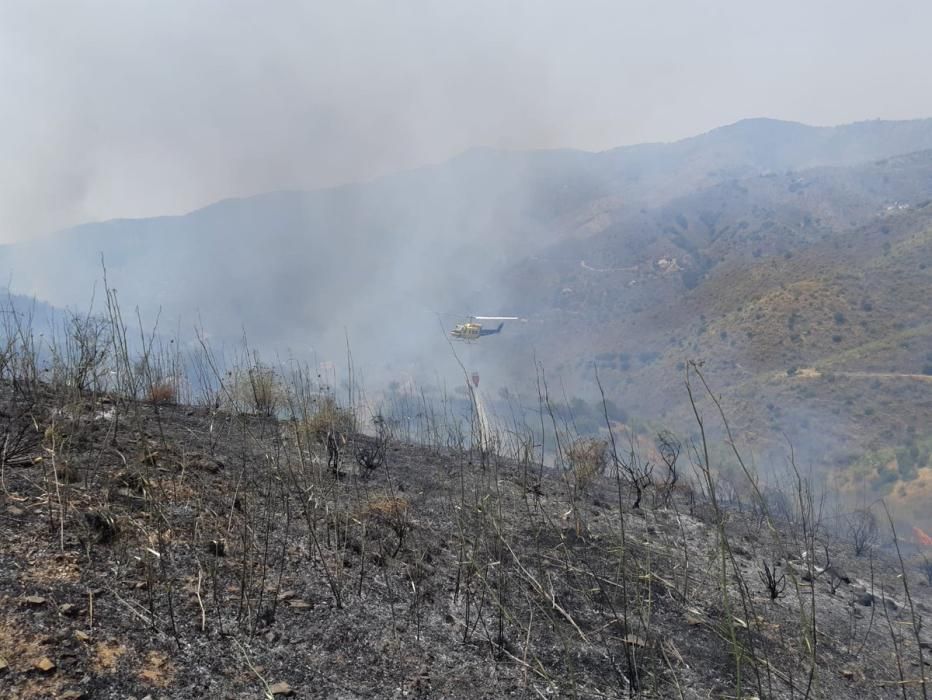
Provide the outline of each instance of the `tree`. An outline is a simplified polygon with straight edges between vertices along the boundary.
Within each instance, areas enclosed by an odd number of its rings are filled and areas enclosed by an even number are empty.
[[[870,509],[865,508],[856,510],[847,517],[848,530],[851,536],[856,557],[863,556],[868,550],[872,546],[876,543],[878,534],[878,526],[876,517]]]

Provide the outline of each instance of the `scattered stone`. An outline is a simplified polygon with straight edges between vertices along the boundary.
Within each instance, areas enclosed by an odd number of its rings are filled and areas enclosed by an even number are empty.
[[[79,641],[85,643],[90,641],[90,636],[86,633],[80,630],[76,630],[74,633],[75,638]]]
[[[105,544],[112,542],[117,533],[117,529],[113,517],[104,512],[91,511],[84,514],[85,519],[89,527],[96,533],[98,543]]]
[[[53,671],[56,667],[55,663],[47,657],[43,657],[43,658],[37,661],[33,664],[36,669],[45,673]]]
[[[68,464],[63,464],[58,469],[58,476],[61,483],[67,483],[71,484],[81,482],[81,476],[77,469]]]
[[[66,603],[59,606],[59,611],[62,615],[69,616],[74,615],[77,611],[77,606],[70,603]]]
[[[287,682],[280,682],[271,686],[269,690],[273,696],[279,695],[282,696],[290,696],[294,694],[294,691]]]
[[[219,472],[222,466],[218,461],[201,456],[196,456],[191,459],[190,465],[192,468],[214,474]]]
[[[39,596],[29,596],[24,599],[26,604],[32,606],[40,606],[46,604],[46,598]]]

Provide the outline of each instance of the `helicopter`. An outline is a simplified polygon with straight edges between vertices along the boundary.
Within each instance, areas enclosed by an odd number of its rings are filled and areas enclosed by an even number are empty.
[[[467,321],[456,325],[450,332],[451,337],[458,340],[471,341],[476,341],[481,337],[501,333],[505,321],[520,320],[516,317],[470,316]],[[481,321],[499,321],[499,324],[493,329],[483,329]]]

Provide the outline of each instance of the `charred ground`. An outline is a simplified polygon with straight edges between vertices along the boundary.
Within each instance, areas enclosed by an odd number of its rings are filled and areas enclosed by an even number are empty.
[[[53,391],[45,385],[4,384],[0,389],[5,434],[0,502],[0,691],[5,697],[172,698],[344,697],[807,697],[922,698],[929,669],[932,591],[906,550],[902,567],[887,533],[869,535],[861,556],[855,556],[849,528],[821,511],[819,495],[803,479],[784,492],[745,497],[722,493],[702,444],[639,457],[620,445],[600,457],[565,445],[566,471],[545,470],[532,457],[473,447],[469,436],[450,430],[434,445],[401,445],[383,427],[376,438],[337,431],[333,419],[284,420],[216,409],[124,401],[113,395]],[[667,462],[678,451],[679,476],[673,485]],[[700,415],[714,415],[714,404],[699,402]],[[633,508],[637,483],[643,491],[640,507]]]

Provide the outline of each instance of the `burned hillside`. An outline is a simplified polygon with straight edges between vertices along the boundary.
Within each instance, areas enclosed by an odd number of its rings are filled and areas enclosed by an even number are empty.
[[[687,444],[668,434],[646,453],[614,434],[610,445],[561,433],[562,470],[542,467],[532,439],[522,452],[489,435],[478,444],[469,430],[447,425],[433,444],[403,444],[378,420],[372,437],[355,433],[351,412],[309,385],[287,388],[283,419],[260,390],[240,405],[176,405],[165,395],[141,399],[18,380],[2,384],[3,456],[0,489],[0,607],[0,688],[6,698],[484,697],[614,697],[921,698],[929,673],[932,590],[902,536],[896,549],[881,506],[859,515],[828,513],[821,494],[803,477],[779,493],[751,481],[743,492],[725,489],[704,443]],[[716,404],[698,396],[699,417],[712,423]]]

